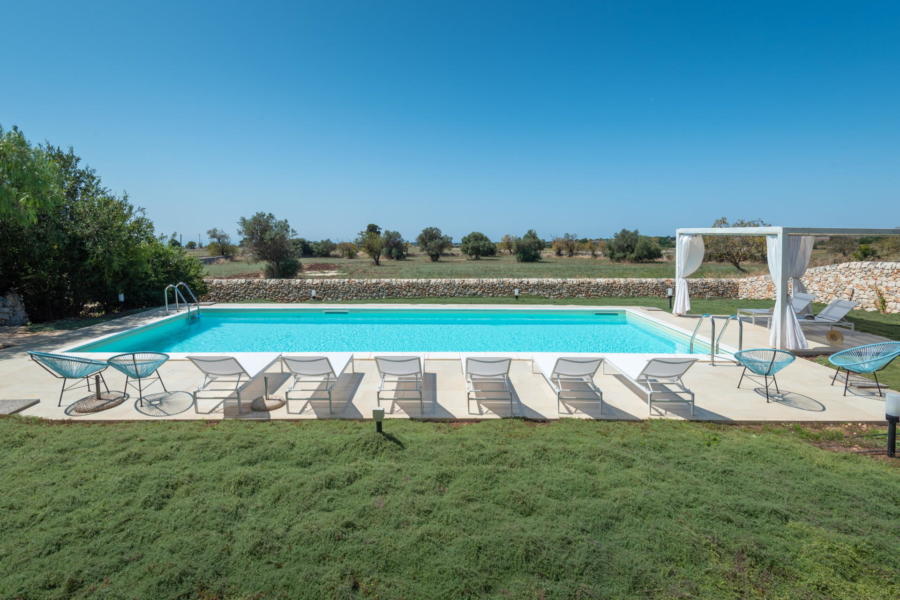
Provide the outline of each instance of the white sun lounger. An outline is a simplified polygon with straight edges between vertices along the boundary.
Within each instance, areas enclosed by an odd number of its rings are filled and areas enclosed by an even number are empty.
[[[823,324],[827,325],[845,327],[851,330],[855,329],[855,323],[845,320],[846,315],[857,306],[857,302],[841,299],[836,299],[832,301],[816,315],[803,318],[799,320],[801,325],[816,324]]]
[[[589,357],[569,356],[545,353],[536,355],[532,360],[552,388],[557,398],[558,411],[562,410],[561,405],[564,400],[591,401],[599,401],[601,414],[603,407],[603,397],[602,392],[594,382],[594,377],[605,359],[601,357]]]
[[[291,401],[291,392],[311,392],[312,394],[302,398],[308,401],[318,399],[317,394],[324,394],[327,398],[329,406],[329,414],[333,414],[332,393],[338,379],[352,362],[353,353],[329,353],[322,355],[281,355],[282,369],[286,369],[294,376],[290,387],[285,393],[286,402]]]
[[[411,394],[418,397],[420,405],[421,414],[424,414],[423,388],[423,379],[424,375],[421,358],[417,356],[376,356],[375,359],[380,378],[376,394],[377,403],[380,408],[383,394],[390,394],[395,402],[400,394]]]
[[[471,400],[503,400],[508,399],[510,407],[510,416],[514,416],[514,398],[512,386],[509,377],[511,359],[507,357],[475,356],[462,354],[460,358],[463,366],[467,389],[467,412],[471,414]]]
[[[209,391],[229,391],[223,400],[233,393],[237,396],[239,412],[241,408],[240,385],[245,385],[259,375],[267,370],[280,356],[275,353],[239,353],[235,355],[193,356],[186,356],[203,374],[203,380],[196,390],[192,392],[194,403],[195,412],[199,412],[198,401],[200,392]],[[233,383],[235,388],[210,388],[215,383]],[[214,396],[210,399],[218,399],[220,396]]]
[[[815,296],[810,294],[797,292],[790,299],[792,308],[799,317],[811,304],[815,300]],[[751,323],[755,325],[757,318],[771,318],[774,309],[758,308],[739,308],[736,312],[737,318],[746,317],[751,319]]]
[[[646,395],[648,403],[648,410],[652,413],[652,402],[684,402],[690,404],[691,417],[693,416],[694,404],[694,393],[683,384],[682,377],[698,359],[691,358],[670,358],[648,357],[639,355],[631,356],[624,356],[620,355],[606,359],[613,367]]]

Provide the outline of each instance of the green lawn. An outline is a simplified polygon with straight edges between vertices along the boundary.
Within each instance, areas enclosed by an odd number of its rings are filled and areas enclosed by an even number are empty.
[[[405,261],[382,260],[381,266],[374,266],[369,258],[362,255],[355,259],[327,258],[306,258],[302,260],[304,270],[301,275],[307,277],[319,270],[334,270],[339,273],[334,277],[363,278],[467,278],[532,277],[536,278],[553,277],[571,278],[588,277],[646,277],[651,278],[674,277],[674,265],[672,261],[641,264],[618,263],[603,259],[591,259],[587,257],[562,257],[548,256],[538,263],[519,263],[511,256],[506,255],[478,260],[470,260],[458,255],[444,257],[437,263],[432,262],[426,255],[413,254]],[[233,277],[240,274],[257,275],[262,271],[263,264],[238,260],[230,263],[206,265],[206,274],[211,277]],[[745,275],[729,264],[709,263],[703,265],[695,276],[701,277],[735,277]],[[768,270],[764,264],[748,264],[745,268],[754,273],[764,273]]]
[[[3,492],[0,514],[0,598],[660,598],[894,599],[899,596],[900,546],[895,530],[900,519],[898,463],[819,449],[807,441],[820,435],[800,428],[773,430],[669,422],[625,423],[567,421],[545,425],[511,421],[461,425],[389,421],[385,438],[374,433],[372,423],[159,422],[104,425],[61,425],[11,418],[0,421],[0,474]]]

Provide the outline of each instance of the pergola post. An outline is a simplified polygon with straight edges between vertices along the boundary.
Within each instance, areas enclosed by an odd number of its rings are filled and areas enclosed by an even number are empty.
[[[790,267],[790,258],[785,251],[786,236],[782,228],[777,235],[775,244],[779,255],[779,270],[777,277],[771,273],[775,290],[775,306],[773,310],[773,320],[771,324],[770,339],[770,345],[775,348],[782,349],[788,349],[786,332],[787,326],[787,321],[790,317],[787,311],[791,309],[788,293],[788,275]]]

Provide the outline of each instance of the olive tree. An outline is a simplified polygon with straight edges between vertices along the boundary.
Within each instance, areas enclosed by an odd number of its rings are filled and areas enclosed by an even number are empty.
[[[294,276],[300,268],[300,264],[295,255],[294,245],[291,240],[296,234],[289,224],[287,220],[279,220],[271,213],[258,212],[249,218],[240,218],[238,222],[239,232],[242,237],[241,244],[247,248],[258,259],[266,262],[266,275],[275,278],[289,278]]]
[[[432,262],[437,262],[445,251],[452,247],[452,240],[450,236],[443,235],[440,229],[435,227],[425,227],[417,238],[417,244],[421,251],[428,255]]]
[[[484,234],[480,232],[472,232],[461,239],[461,249],[462,253],[475,260],[479,259],[483,256],[492,256],[496,255],[497,249],[496,245]]]
[[[356,246],[370,257],[376,266],[380,265],[380,260],[385,246],[380,227],[374,224],[369,224],[366,229],[359,233],[356,242]]]
[[[718,262],[726,262],[731,264],[740,271],[746,272],[741,263],[752,261],[765,262],[767,252],[765,236],[706,236],[705,240],[706,246],[706,259]],[[723,217],[713,222],[713,227],[719,228],[738,227],[759,227],[769,225],[760,219],[752,220],[737,220],[730,224],[727,218]]]
[[[536,262],[541,260],[541,252],[545,247],[545,243],[537,234],[534,230],[528,230],[522,237],[515,240],[515,253],[517,262]]]

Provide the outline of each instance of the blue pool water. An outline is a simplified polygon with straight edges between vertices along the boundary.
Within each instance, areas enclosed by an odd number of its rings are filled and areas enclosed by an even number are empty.
[[[83,352],[122,352],[145,351],[176,352],[305,352],[346,351],[369,352],[583,352],[684,353],[688,352],[688,339],[682,335],[621,311],[601,312],[581,310],[414,310],[350,309],[340,313],[305,309],[217,309],[202,310],[200,318],[188,320],[185,316],[143,327],[74,349]]]

